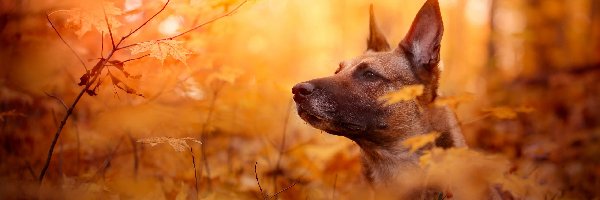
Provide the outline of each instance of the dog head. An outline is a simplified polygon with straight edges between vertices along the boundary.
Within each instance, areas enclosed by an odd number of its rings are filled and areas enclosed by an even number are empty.
[[[390,141],[420,133],[426,131],[422,108],[435,100],[439,74],[438,64],[440,55],[440,43],[443,31],[443,25],[437,0],[428,0],[419,11],[414,20],[408,33],[396,48],[392,49],[385,38],[376,25],[372,6],[370,10],[370,33],[367,43],[368,50],[362,55],[355,58],[341,62],[334,75],[303,82],[296,85],[292,89],[299,116],[311,125],[328,133],[347,137],[358,142],[371,142],[385,146],[385,141]],[[397,90],[405,85],[421,84],[425,86],[423,94],[412,101],[406,101],[387,106],[383,102],[379,101],[379,97],[389,92]]]

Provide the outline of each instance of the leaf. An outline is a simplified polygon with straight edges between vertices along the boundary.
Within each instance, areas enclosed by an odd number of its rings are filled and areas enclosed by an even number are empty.
[[[410,148],[410,152],[414,152],[419,149],[430,143],[433,143],[438,136],[439,138],[440,133],[438,132],[433,131],[431,132],[426,134],[414,136],[407,139],[402,142],[402,144],[406,147]]]
[[[117,60],[110,60],[109,63],[114,67],[123,73],[123,74],[126,78],[137,79],[141,78],[141,75],[132,75],[125,70],[124,66],[124,62]]]
[[[189,54],[192,54],[192,52],[184,47],[182,41],[170,40],[156,40],[154,41],[142,42],[130,48],[132,54],[138,54],[144,52],[150,52],[149,56],[159,59],[162,63],[169,55],[173,58],[182,62],[187,65],[186,61]]]
[[[380,97],[379,100],[381,101],[385,101],[385,106],[388,106],[402,101],[406,101],[411,100],[415,98],[423,93],[424,86],[420,84],[416,84],[418,85],[408,85],[397,91],[391,92]]]
[[[521,106],[516,108],[512,108],[507,106],[498,106],[500,107],[495,107],[484,109],[481,111],[486,112],[491,114],[495,117],[499,119],[512,119],[516,118],[518,112],[519,113],[529,113],[534,111],[534,109],[530,107],[526,106]]]
[[[441,97],[437,97],[435,101],[434,100],[434,105],[437,106],[441,107],[442,106],[447,106],[453,108],[457,108],[459,104],[472,101],[474,99],[474,95],[472,94],[464,94],[460,95],[454,96]]]
[[[106,18],[108,22],[113,30],[123,25],[117,20],[117,16],[120,16],[123,12],[118,8],[114,6],[114,3],[110,2],[104,2],[101,6],[96,3],[83,3],[84,7],[74,9],[65,11],[69,17],[66,22],[66,23],[70,25],[78,28],[79,29],[75,32],[80,38],[86,33],[94,29],[104,34],[109,34]]]
[[[151,137],[149,138],[145,138],[137,140],[137,142],[146,144],[150,144],[151,146],[155,146],[158,144],[164,144],[164,143],[168,144],[176,151],[180,152],[187,151],[190,147],[187,143],[186,141],[197,142],[195,143],[201,144],[203,143],[194,138],[188,137],[184,138],[162,137]]]
[[[80,81],[77,85],[82,86],[87,85],[90,80],[90,78],[95,76],[98,73],[100,73],[102,68],[106,63],[104,61],[106,60],[103,58],[101,58],[92,69],[92,70],[85,73],[80,77]]]
[[[129,86],[119,79],[113,75],[114,74],[109,73],[112,82],[114,86],[129,94],[138,95],[136,96],[144,97],[144,95],[140,93],[139,93],[134,89]]]

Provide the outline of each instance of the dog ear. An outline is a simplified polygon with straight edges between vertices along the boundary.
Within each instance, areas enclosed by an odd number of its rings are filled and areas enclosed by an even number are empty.
[[[427,0],[414,19],[410,29],[404,39],[400,42],[399,46],[410,60],[413,70],[419,79],[424,83],[425,87],[424,93],[419,99],[425,103],[429,103],[433,101],[437,95],[437,90],[439,74],[438,64],[440,60],[440,45],[443,32],[443,25],[438,0]]]
[[[367,50],[373,51],[376,52],[388,51],[390,50],[390,46],[387,41],[384,35],[382,34],[377,25],[374,16],[373,5],[371,4],[369,8],[370,17],[369,24],[369,37],[367,40]]]

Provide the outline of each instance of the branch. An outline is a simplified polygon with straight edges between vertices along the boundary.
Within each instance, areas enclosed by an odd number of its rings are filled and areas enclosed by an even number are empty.
[[[281,160],[283,156],[284,151],[285,143],[287,128],[288,123],[292,105],[293,101],[294,100],[290,100],[287,106],[287,110],[286,115],[284,122],[282,137],[281,142],[279,148],[279,156],[277,160],[276,165],[275,172],[279,172],[280,170],[280,166]],[[274,191],[278,190],[277,189],[277,178],[279,174],[280,173],[275,173],[273,177],[273,185]]]
[[[121,136],[118,143],[117,144],[109,153],[102,166],[101,169],[98,170],[94,176],[94,177],[98,177],[101,174],[104,179],[107,170],[110,168],[112,160],[118,151],[124,139],[124,136]]]
[[[130,62],[131,61],[138,60],[145,57],[149,56],[151,54],[147,54],[136,58],[128,59],[124,61],[121,62],[123,63]]]
[[[254,171],[256,180],[260,191],[263,197],[264,200],[269,199],[269,195],[264,193],[259,181],[257,173],[257,162],[255,162]]]
[[[111,27],[109,22],[105,11],[104,7],[103,5],[103,10],[105,21],[106,22],[109,33],[111,40],[112,48],[115,49],[115,44],[112,32]],[[103,38],[104,36],[105,35],[100,36]]]
[[[190,153],[192,157],[192,161],[194,170],[195,180],[196,199],[198,199],[198,179],[196,165],[195,160],[195,156],[194,156],[192,147],[190,147]]]
[[[161,9],[148,19],[142,24],[128,34],[122,37],[120,41],[118,42],[117,46],[118,46],[126,39],[130,37],[130,36],[138,31],[148,23],[159,14],[163,11],[170,2],[170,0],[167,0],[167,1],[163,6]]]
[[[247,3],[247,0],[245,0],[233,9],[230,11],[222,15],[212,19],[208,21],[194,27],[177,35],[167,38],[160,40],[170,40],[175,38],[186,34],[197,29],[213,22],[220,19],[225,17],[230,16],[234,13],[242,6],[246,3]]]
[[[68,108],[64,101],[61,99],[55,96],[48,93],[44,92],[46,95],[52,98],[53,98],[63,105],[64,109],[67,110],[68,110]]]
[[[43,181],[45,174],[49,167],[52,157],[54,149],[59,138],[60,134],[66,123],[68,119],[72,113],[80,99],[97,79],[101,73],[95,73],[93,76],[91,81],[88,81],[84,88],[80,92],[77,96],[74,101],[68,109],[55,134],[48,152],[47,158],[38,178],[38,180],[40,183]],[[108,59],[113,56],[114,50],[108,55],[107,59],[103,59],[99,60],[96,66],[100,65],[98,71],[101,71],[106,64]],[[86,70],[86,74],[90,72]]]
[[[230,16],[233,14],[242,6],[248,1],[246,0],[245,0],[233,9],[230,11],[226,13],[207,21],[188,30],[174,36],[169,37],[155,40],[153,41],[156,41],[171,40],[175,38],[179,37],[209,24],[218,20],[225,17]],[[119,49],[123,49],[138,45],[144,42],[139,42],[133,44],[127,45],[119,48]],[[119,44],[121,43],[120,41]]]
[[[88,72],[87,66],[86,66],[84,61],[83,60],[76,52],[64,39],[52,22],[50,19],[50,14],[46,14],[46,18],[55,32],[61,40],[72,52],[78,59],[83,66],[86,71],[87,74]]]
[[[297,182],[295,182],[281,190],[277,192],[271,196],[264,192],[260,184],[257,173],[257,162],[255,162],[254,171],[256,180],[260,191],[262,195],[264,200],[268,200],[273,198],[277,199],[277,196],[283,192],[284,192],[291,188],[297,184]]]
[[[213,97],[211,101],[208,114],[206,119],[202,126],[200,135],[200,139],[203,143],[204,142],[208,141],[208,138],[204,136],[206,136],[205,130],[206,130],[214,112],[216,100],[218,99],[218,95],[220,91],[220,87],[213,92]],[[208,177],[210,177],[210,167],[208,161],[208,159],[206,153],[206,145],[201,145],[201,149],[202,159],[204,166],[204,170],[205,168]],[[208,180],[208,188],[210,191],[212,186],[210,178],[206,180]]]
[[[298,183],[296,182],[293,183],[287,187],[279,191],[272,196],[272,197],[276,197],[283,192],[284,192],[293,187]]]

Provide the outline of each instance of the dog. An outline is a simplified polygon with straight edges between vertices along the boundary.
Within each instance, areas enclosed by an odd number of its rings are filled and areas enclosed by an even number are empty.
[[[373,185],[389,183],[396,177],[398,172],[408,170],[418,165],[419,154],[410,152],[402,143],[405,139],[435,131],[442,134],[435,140],[435,146],[443,148],[464,147],[465,142],[455,115],[449,108],[432,105],[438,95],[437,91],[440,72],[438,65],[440,61],[440,46],[444,29],[438,0],[427,0],[418,13],[404,39],[393,49],[375,23],[372,5],[370,11],[369,36],[367,40],[367,51],[355,58],[341,62],[334,75],[299,83],[292,88],[293,98],[296,103],[298,115],[312,126],[331,134],[346,137],[358,144],[362,151],[362,161],[364,176]],[[420,84],[424,86],[423,94],[413,100],[387,105],[379,100],[381,96],[409,85]]]

